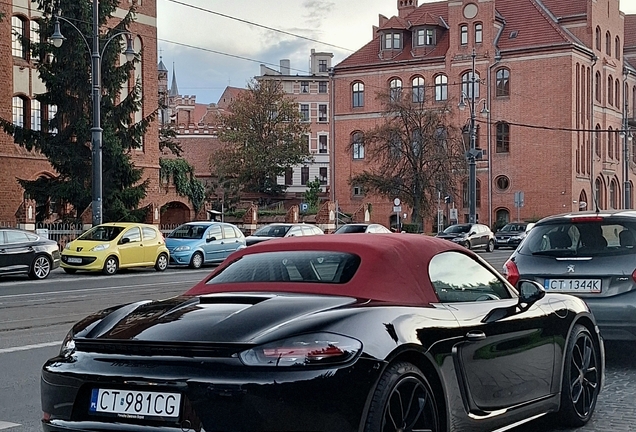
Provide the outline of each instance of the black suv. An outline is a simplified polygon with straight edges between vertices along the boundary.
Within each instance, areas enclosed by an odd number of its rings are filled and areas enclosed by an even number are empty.
[[[493,252],[495,245],[495,240],[494,235],[490,229],[486,225],[478,224],[465,223],[461,224],[451,225],[442,232],[438,233],[435,237],[446,239],[470,249],[484,248],[486,252]]]

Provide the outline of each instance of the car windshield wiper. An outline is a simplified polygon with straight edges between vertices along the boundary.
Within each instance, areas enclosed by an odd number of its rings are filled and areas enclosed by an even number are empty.
[[[548,250],[538,251],[532,252],[532,255],[557,256],[572,256],[576,255],[576,251],[569,249],[550,249]]]

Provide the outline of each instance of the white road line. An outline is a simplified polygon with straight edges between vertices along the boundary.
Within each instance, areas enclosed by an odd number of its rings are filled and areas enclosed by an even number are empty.
[[[54,346],[61,346],[61,341],[57,341],[55,342],[51,342],[36,344],[6,348],[0,349],[0,354],[17,352]],[[10,423],[4,423],[0,421],[0,430],[4,428],[10,427],[17,426],[17,425],[3,427],[2,426]]]
[[[7,422],[0,421],[0,430],[7,429],[15,427],[20,426],[20,424],[18,424]]]

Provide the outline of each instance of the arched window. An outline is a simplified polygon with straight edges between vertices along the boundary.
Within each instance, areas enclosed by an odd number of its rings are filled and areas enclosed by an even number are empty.
[[[396,102],[400,100],[401,96],[402,87],[402,83],[401,79],[397,78],[392,78],[389,83],[390,99],[392,102]]]
[[[613,95],[613,91],[614,83],[613,78],[611,75],[608,77],[607,88],[607,102],[609,105],[613,105],[614,99]]]
[[[40,102],[36,99],[31,99],[31,129],[37,131],[41,131],[42,121],[42,113],[41,106]]]
[[[601,180],[597,178],[594,185],[595,187],[594,194],[596,203],[594,203],[600,207],[598,208],[602,208],[604,207],[602,203],[602,188],[603,186]]]
[[[468,179],[463,181],[462,188],[463,208],[469,208],[469,190]],[[476,181],[475,196],[475,204],[478,210],[481,205],[481,184],[479,180]]]
[[[461,78],[462,82],[462,91],[465,96],[469,98],[473,98],[473,88],[475,93],[474,95],[475,99],[480,97],[480,80],[478,72],[473,76],[473,71],[463,74]]]
[[[482,43],[483,39],[483,27],[482,23],[477,23],[474,25],[475,37],[475,43]]]
[[[622,49],[621,48],[621,44],[619,36],[616,36],[615,41],[615,57],[620,60],[621,58],[621,53]]]
[[[615,107],[620,108],[620,83],[618,79],[616,79],[615,82],[614,91],[615,103]]]
[[[508,69],[502,68],[497,70],[496,75],[496,96],[501,97],[506,97],[510,95],[510,73]]]
[[[614,153],[613,151],[614,147],[614,143],[613,142],[614,136],[612,127],[609,127],[608,132],[608,147],[607,145],[608,158],[612,159],[614,157]]]
[[[618,193],[618,189],[617,184],[615,179],[612,179],[609,186],[609,205],[610,209],[617,209],[618,207],[618,198],[617,200]]]
[[[352,99],[353,103],[352,104],[354,108],[357,107],[363,107],[364,105],[364,84],[361,82],[354,82],[352,88]]]
[[[506,209],[498,209],[496,212],[496,219],[497,223],[506,224],[510,221],[510,212]]]
[[[460,41],[461,45],[467,45],[468,43],[468,26],[464,24],[460,26]]]
[[[362,132],[357,131],[351,135],[353,155],[352,156],[354,160],[359,160],[364,159],[364,137]]]
[[[597,102],[601,102],[601,75],[599,71],[597,71],[595,75],[595,98]]]
[[[612,54],[611,49],[611,35],[609,31],[607,32],[606,33],[606,53],[607,55],[611,55]]]
[[[27,29],[27,22],[24,18],[17,16],[12,16],[11,24],[12,28],[12,55],[20,58],[27,59],[27,51],[26,47],[22,43],[23,38],[27,38],[28,34],[26,33]]]
[[[600,27],[597,26],[596,28],[595,35],[595,41],[596,49],[600,51],[601,49],[601,31]]]
[[[600,130],[601,128],[599,124],[597,124],[595,128],[594,141],[594,147],[596,156],[600,158],[601,156]]]
[[[439,101],[448,100],[448,80],[447,76],[442,74],[435,77],[435,100]]]
[[[41,43],[40,25],[38,21],[34,19],[30,21],[30,41],[33,43]],[[40,56],[36,53],[31,53],[31,59],[34,60],[38,60]]]
[[[25,122],[27,117],[26,112],[27,105],[25,98],[21,96],[14,96],[12,99],[12,120],[14,125],[21,127],[26,127]]]
[[[423,103],[425,96],[425,82],[423,77],[417,76],[412,79],[412,103]]]
[[[496,125],[496,153],[510,153],[510,125],[505,122],[498,122]]]

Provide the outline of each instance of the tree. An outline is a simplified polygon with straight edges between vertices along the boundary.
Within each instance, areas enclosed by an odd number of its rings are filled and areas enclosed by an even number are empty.
[[[240,190],[278,195],[285,191],[285,185],[277,185],[277,177],[283,175],[288,168],[311,160],[305,134],[309,131],[308,123],[303,122],[296,102],[285,94],[279,81],[265,80],[249,82],[247,91],[243,93],[230,105],[227,113],[218,115],[219,141],[223,144],[212,160],[212,172],[224,183],[233,182]]]
[[[43,113],[50,113],[50,118],[44,118],[40,130],[17,126],[5,119],[0,119],[0,124],[5,132],[13,136],[15,142],[29,150],[37,150],[46,157],[57,173],[56,178],[42,178],[34,181],[18,179],[27,194],[40,203],[55,201],[72,206],[70,217],[78,217],[91,203],[92,168],[91,139],[92,118],[91,55],[85,42],[71,26],[62,22],[62,29],[67,38],[59,49],[44,41],[53,33],[53,12],[61,10],[65,18],[72,22],[89,41],[92,34],[92,2],[87,0],[36,0],[37,7],[43,13],[39,21],[42,44],[23,40],[29,47],[31,55],[43,60],[37,63],[37,71],[47,90],[34,96],[43,108]],[[101,124],[103,131],[102,155],[103,171],[103,221],[144,219],[144,210],[137,207],[145,196],[149,180],[143,180],[143,170],[135,167],[131,157],[131,150],[142,147],[142,139],[155,113],[135,123],[133,119],[142,106],[140,81],[133,83],[127,95],[122,99],[121,89],[129,84],[137,59],[131,62],[120,64],[120,55],[125,48],[125,38],[117,36],[106,45],[107,41],[119,32],[126,31],[134,19],[135,10],[132,6],[127,15],[119,21],[112,18],[120,0],[100,0],[99,9],[101,68],[102,100]],[[48,215],[39,214],[40,219]]]
[[[320,200],[321,184],[320,179],[316,177],[313,181],[308,181],[306,187],[307,185],[307,189],[304,194],[304,198],[307,203],[309,207],[312,211],[317,211]]]
[[[383,106],[383,121],[371,130],[355,135],[349,146],[350,151],[362,146],[369,163],[364,171],[352,177],[349,183],[362,186],[365,191],[379,194],[389,200],[398,197],[412,209],[411,222],[420,224],[423,217],[429,216],[438,198],[438,193],[455,190],[458,179],[466,170],[463,142],[460,131],[449,123],[449,110],[445,107],[426,107],[421,103],[411,103],[411,95],[403,93],[397,94],[378,94]]]

